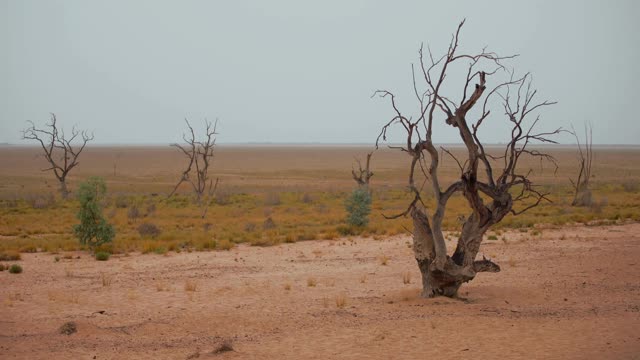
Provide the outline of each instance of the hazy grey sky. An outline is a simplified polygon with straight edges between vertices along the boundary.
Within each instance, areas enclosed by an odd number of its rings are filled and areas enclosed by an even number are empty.
[[[220,118],[219,142],[372,142],[391,113],[387,101],[369,98],[374,90],[384,88],[398,92],[400,105],[411,110],[417,105],[411,96],[410,63],[417,61],[417,50],[421,42],[429,43],[436,54],[444,51],[460,19],[468,18],[462,34],[463,49],[476,51],[488,44],[488,49],[503,54],[521,54],[512,64],[518,72],[531,71],[542,98],[556,99],[560,104],[545,110],[542,125],[548,128],[593,122],[595,143],[640,144],[640,121],[636,111],[640,82],[640,1],[298,1],[174,1],[0,0],[0,142],[23,143],[20,138],[27,119],[43,125],[53,111],[66,127],[76,126],[94,131],[98,143],[167,143],[179,140],[185,116],[197,125],[205,118]],[[495,118],[488,122],[482,135],[488,143],[504,140],[503,118]],[[446,128],[434,136],[437,142],[457,142],[456,132]]]

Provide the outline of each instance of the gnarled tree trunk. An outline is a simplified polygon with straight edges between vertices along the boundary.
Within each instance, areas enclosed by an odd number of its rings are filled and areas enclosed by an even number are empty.
[[[500,272],[500,267],[488,259],[476,260],[485,233],[510,213],[517,215],[538,205],[548,194],[537,192],[529,178],[530,172],[521,173],[517,165],[522,156],[538,157],[556,163],[552,157],[537,150],[530,150],[526,147],[533,141],[555,143],[547,137],[562,130],[537,133],[533,131],[538,119],[525,129],[524,121],[528,114],[540,107],[553,104],[547,101],[532,103],[537,91],[531,89],[531,77],[527,74],[516,80],[502,63],[513,56],[502,57],[486,51],[473,55],[457,53],[459,33],[464,22],[459,25],[446,54],[437,59],[430,52],[427,59],[420,48],[420,67],[426,90],[419,91],[414,70],[413,75],[413,88],[421,112],[415,116],[406,116],[399,110],[393,93],[385,90],[375,92],[382,97],[389,97],[395,115],[383,128],[376,143],[386,139],[388,129],[398,123],[406,133],[406,145],[393,147],[411,156],[408,184],[414,196],[406,211],[390,218],[410,215],[414,223],[413,246],[415,258],[421,271],[424,297],[442,296],[455,297],[461,285],[473,279],[480,272]],[[468,155],[464,162],[459,161],[448,149],[440,148],[454,159],[460,170],[460,178],[446,187],[441,186],[438,171],[441,159],[433,140],[433,121],[439,113],[444,123],[458,129],[460,138]],[[501,157],[488,155],[478,136],[478,129],[491,112],[487,108],[490,96],[499,94],[504,101],[502,111],[512,125],[510,138]],[[448,201],[457,192],[464,197],[471,212],[464,222],[454,253],[448,257],[443,232],[443,222]],[[444,96],[441,91],[449,66],[460,61],[467,61],[467,72],[460,101],[456,103],[453,96]],[[435,204],[428,215],[421,187],[416,185],[416,175],[422,173],[425,182],[431,182]],[[501,71],[507,74],[508,80],[498,83],[492,90],[486,90],[487,78]],[[484,97],[484,101],[475,122],[468,121],[467,114]],[[499,158],[504,163],[501,171],[494,177],[494,165]],[[517,212],[512,206],[519,201],[524,201],[524,208]],[[488,64],[488,71],[475,69]]]

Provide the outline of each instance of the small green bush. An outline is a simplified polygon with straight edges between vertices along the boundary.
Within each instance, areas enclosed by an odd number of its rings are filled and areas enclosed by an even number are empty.
[[[95,255],[95,259],[99,261],[107,261],[110,257],[110,253],[101,251],[102,252],[97,252]]]
[[[17,264],[14,264],[9,267],[9,273],[16,274],[22,273],[23,270],[21,266]]]
[[[115,231],[112,225],[108,224],[103,215],[100,203],[106,192],[106,186],[104,180],[98,177],[91,177],[85,182],[81,184],[78,190],[78,198],[81,205],[76,217],[80,220],[80,224],[75,225],[73,228],[74,233],[82,245],[87,245],[92,249],[103,244],[111,242],[115,235]]]
[[[498,240],[497,236],[495,235],[489,235],[487,239],[490,240]]]
[[[345,201],[345,208],[347,212],[347,224],[352,226],[363,227],[367,225],[369,221],[368,217],[371,211],[371,205],[372,199],[367,187],[357,187]]]

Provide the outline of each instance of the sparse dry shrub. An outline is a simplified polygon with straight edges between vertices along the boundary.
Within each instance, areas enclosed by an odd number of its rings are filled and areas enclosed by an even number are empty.
[[[340,309],[342,309],[346,306],[347,302],[347,299],[346,294],[342,293],[340,294],[338,294],[335,299],[336,307]]]
[[[155,238],[160,235],[161,231],[155,224],[151,223],[141,223],[137,228],[137,230],[141,237],[148,237]]]
[[[159,292],[165,291],[169,291],[170,289],[165,282],[161,281],[160,281],[156,283],[156,290]]]
[[[317,284],[317,280],[313,277],[309,277],[307,280],[307,286],[310,287],[315,287]]]
[[[75,322],[66,322],[59,328],[58,332],[61,334],[66,335],[70,335],[77,332],[77,326]]]
[[[231,202],[231,195],[229,191],[222,189],[218,189],[215,193],[215,203],[222,206],[229,205]]]
[[[271,217],[268,217],[263,223],[263,229],[266,230],[270,230],[276,228],[276,225],[274,221]]]
[[[311,195],[307,193],[306,193],[302,195],[301,201],[306,204],[311,204],[313,201],[313,199]]]
[[[107,287],[111,285],[113,278],[112,276],[104,273],[101,273],[101,282],[103,287]]]
[[[110,257],[110,252],[100,251],[95,253],[95,259],[98,261],[107,261]]]
[[[228,250],[232,249],[235,245],[234,243],[227,239],[222,239],[217,242],[217,248],[221,250]]]
[[[381,265],[386,266],[388,264],[389,258],[385,255],[384,254],[380,256],[379,259]]]
[[[21,260],[21,256],[19,252],[11,250],[6,250],[8,251],[4,251],[0,252],[0,261],[14,261]]]
[[[281,204],[282,202],[279,193],[275,192],[270,192],[266,194],[264,204],[268,206],[276,206]]]
[[[140,211],[137,205],[136,206],[135,204],[128,208],[127,215],[128,219],[134,222],[141,216]]]
[[[411,273],[407,271],[402,274],[403,280],[403,284],[410,284],[411,282]]]
[[[257,230],[257,227],[255,223],[249,222],[244,224],[244,231],[247,232],[253,232]]]
[[[640,189],[640,182],[636,180],[626,180],[622,183],[622,187],[625,192],[632,193],[637,193]]]
[[[339,234],[335,231],[331,230],[332,231],[328,231],[322,235],[322,239],[325,240],[333,240],[337,238],[338,238]]]
[[[185,291],[190,292],[195,292],[197,289],[197,285],[194,281],[190,280],[187,280],[185,283],[184,287]]]
[[[146,214],[145,216],[149,217],[154,215],[156,211],[156,204],[150,201],[147,205],[146,210]]]
[[[55,196],[51,193],[46,194],[27,194],[25,197],[25,201],[34,209],[43,209],[48,208],[55,204]]]
[[[32,244],[28,244],[21,247],[20,246],[19,252],[24,253],[34,253],[38,252],[38,250],[36,246]]]
[[[120,195],[115,198],[114,204],[116,208],[127,208],[129,205],[129,203],[126,197],[122,195]]]
[[[224,339],[212,352],[212,354],[218,354],[231,351],[234,351],[232,341],[229,339]]]

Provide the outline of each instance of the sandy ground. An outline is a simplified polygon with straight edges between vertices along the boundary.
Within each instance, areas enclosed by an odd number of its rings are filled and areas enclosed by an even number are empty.
[[[501,274],[482,274],[460,290],[466,300],[419,298],[419,275],[405,236],[382,240],[364,239],[302,242],[266,248],[241,246],[230,251],[152,255],[113,256],[108,262],[97,262],[84,253],[73,253],[81,258],[55,260],[52,254],[24,254],[23,274],[0,273],[0,359],[175,359],[212,358],[237,359],[316,359],[339,358],[422,359],[437,358],[621,359],[640,358],[640,223],[621,226],[564,228],[544,231],[540,237],[518,232],[506,233],[507,241],[486,241],[481,252],[503,265]],[[57,331],[67,321],[77,322],[77,332],[69,336]],[[231,341],[234,350],[217,354],[213,351],[225,340]],[[402,279],[411,276],[409,285]]]

